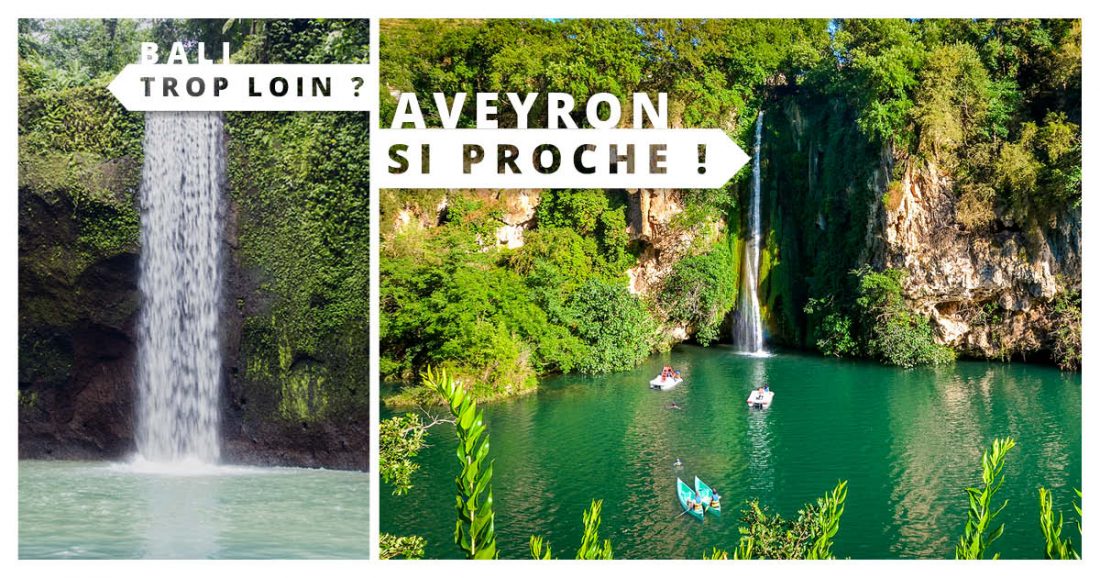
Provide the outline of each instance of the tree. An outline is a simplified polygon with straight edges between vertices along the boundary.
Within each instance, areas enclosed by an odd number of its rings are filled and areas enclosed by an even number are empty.
[[[696,331],[695,338],[702,345],[708,345],[718,338],[719,327],[735,303],[736,292],[734,271],[731,264],[733,260],[728,243],[719,242],[710,253],[683,259],[675,264],[672,272],[666,280],[660,296],[660,300],[670,320],[694,327]]]

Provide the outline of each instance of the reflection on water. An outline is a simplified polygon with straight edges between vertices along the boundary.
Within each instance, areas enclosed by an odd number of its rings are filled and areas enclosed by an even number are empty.
[[[145,478],[142,487],[147,514],[144,531],[136,533],[145,537],[143,557],[156,559],[175,558],[196,559],[209,558],[216,553],[221,531],[217,499],[220,494],[220,479],[216,477],[198,480],[191,478]]]
[[[19,467],[19,554],[21,558],[142,558],[163,559],[230,558],[366,558],[369,552],[367,475],[363,473],[288,468],[216,467],[175,472],[137,462],[120,464],[86,462],[22,461]]]
[[[747,437],[750,449],[748,457],[751,495],[762,496],[770,496],[774,494],[775,473],[773,470],[772,447],[774,443],[769,425],[768,415],[771,408],[747,411]],[[751,377],[749,382],[753,388],[768,384],[765,362],[758,358],[753,360],[750,372]]]
[[[790,354],[759,358],[737,355],[725,348],[680,347],[632,371],[597,377],[561,376],[544,382],[537,395],[485,405],[486,422],[492,441],[497,538],[502,557],[526,558],[531,534],[544,535],[562,557],[569,557],[580,544],[582,513],[593,499],[604,499],[602,534],[612,538],[617,558],[699,558],[707,548],[736,544],[739,506],[754,497],[782,516],[790,516],[844,479],[849,481],[848,499],[835,549],[839,556],[856,558],[951,557],[967,513],[964,488],[979,481],[979,451],[995,436],[1015,435],[1019,443],[1009,458],[1002,495],[1011,502],[999,519],[1006,523],[1005,535],[995,545],[1004,558],[1042,557],[1036,490],[1039,484],[1054,489],[1056,504],[1067,513],[1081,479],[1080,377],[1044,367],[961,362],[951,368],[904,370]],[[388,488],[382,489],[382,531],[426,536],[428,557],[458,557],[453,543],[455,454],[453,433],[433,429],[409,496],[392,496]],[[676,476],[690,483],[697,475],[723,495],[726,514],[701,522],[682,515],[674,493]],[[671,391],[651,391],[647,384],[666,362],[682,369],[686,381]],[[766,382],[777,395],[768,410],[750,411],[744,403],[750,389]],[[1067,523],[1064,531],[1079,544],[1075,525]]]

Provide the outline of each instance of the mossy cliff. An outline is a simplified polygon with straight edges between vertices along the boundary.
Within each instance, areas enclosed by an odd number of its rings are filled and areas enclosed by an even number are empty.
[[[368,377],[368,117],[364,114],[326,113],[239,113],[226,115],[229,211],[224,234],[228,270],[224,298],[223,457],[230,462],[366,469],[369,443]],[[20,281],[20,455],[24,457],[122,458],[133,451],[135,325],[140,308],[138,277],[143,114],[126,112],[105,89],[110,74],[74,87],[57,87],[27,60],[21,60],[20,93],[19,269]],[[257,61],[310,61],[366,53],[366,23],[293,20],[256,23],[242,46],[241,58]]]
[[[137,284],[139,214],[136,200],[142,161],[142,116],[125,112],[107,92],[102,83],[50,92],[36,92],[21,76],[20,90],[19,191],[19,346],[20,456],[120,456],[132,447],[134,324],[140,300]]]
[[[1069,370],[1080,366],[1080,197],[1079,66],[1067,65],[1066,81],[1055,88],[1020,72],[1019,78],[1042,86],[1019,88],[1033,100],[1011,114],[995,107],[1009,108],[992,87],[1013,85],[981,67],[976,49],[960,43],[932,51],[911,94],[911,124],[888,140],[870,138],[859,122],[866,113],[847,99],[805,86],[775,87],[764,114],[762,188],[764,241],[761,256],[761,304],[772,341],[796,347],[818,348],[838,356],[869,352],[836,346],[841,333],[860,324],[860,277],[874,271],[899,271],[901,298],[919,324],[927,324],[934,340],[964,358],[1050,360]],[[1046,24],[1063,36],[1048,51],[1079,51],[1079,30],[1067,22]]]

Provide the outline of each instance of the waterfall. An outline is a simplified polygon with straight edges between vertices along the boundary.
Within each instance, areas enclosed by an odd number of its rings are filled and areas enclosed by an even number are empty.
[[[755,140],[753,156],[752,190],[749,211],[749,221],[750,235],[744,246],[742,262],[741,286],[739,296],[738,314],[735,319],[733,341],[738,350],[745,353],[758,354],[765,354],[760,304],[758,294],[761,230],[760,204],[761,176],[761,151],[763,110],[758,115],[755,126]]]
[[[214,463],[219,459],[219,393],[221,373],[219,326],[221,307],[224,155],[222,119],[219,113],[146,113],[141,191],[141,224],[140,287],[143,299],[138,338],[137,382],[139,391],[136,441],[140,458],[152,462],[187,462]]]

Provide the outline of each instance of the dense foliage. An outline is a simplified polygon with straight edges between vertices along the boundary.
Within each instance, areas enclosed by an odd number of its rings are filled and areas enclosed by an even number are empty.
[[[865,269],[857,272],[859,292],[855,302],[860,315],[867,351],[870,355],[887,363],[903,367],[927,364],[936,365],[950,362],[954,357],[953,351],[935,342],[929,319],[910,310],[905,303],[902,294],[902,284],[905,274],[903,270],[891,268],[878,273]]]
[[[904,269],[877,271],[864,267],[850,273],[856,283],[856,296],[852,302],[845,304],[834,298],[810,299],[804,310],[814,323],[813,337],[817,348],[827,355],[839,357],[865,355],[891,365],[910,367],[918,365],[938,365],[951,362],[956,354],[949,348],[936,343],[930,319],[908,308],[903,295]]]
[[[108,82],[127,64],[137,61],[140,41],[157,42],[165,53],[172,42],[184,42],[193,61],[195,41],[206,41],[209,56],[220,58],[220,42],[231,42],[233,62],[362,62],[368,57],[368,23],[364,20],[204,20],[26,19],[19,22],[21,384],[87,379],[72,373],[71,333],[99,324],[129,334],[141,300],[136,288],[140,214],[138,202],[145,114],[126,111],[106,89]],[[253,444],[272,423],[298,436],[312,424],[352,424],[366,439],[368,383],[368,116],[362,113],[230,113],[225,115],[229,206],[226,235],[228,245],[225,329],[242,340],[227,340],[228,405],[246,422]]]
[[[340,415],[366,415],[368,385],[368,347],[369,163],[369,117],[363,113],[228,113],[229,189],[239,209],[238,232],[242,267],[257,274],[250,278],[248,292],[238,304],[245,316],[241,349],[247,392],[278,391],[277,404],[270,408],[255,404],[249,409],[293,422],[318,420]],[[250,32],[234,54],[236,62],[365,62],[369,52],[366,21],[316,20],[269,20],[228,23],[227,30],[246,29]]]
[[[422,103],[431,103],[431,92],[570,92],[579,102],[596,91],[608,91],[626,100],[634,91],[669,92],[672,125],[722,127],[749,149],[753,118],[765,110],[763,218],[765,227],[759,279],[762,308],[771,340],[788,345],[816,347],[828,355],[876,357],[901,366],[947,361],[947,351],[934,346],[935,328],[904,301],[890,304],[888,316],[856,303],[867,288],[850,272],[868,266],[876,218],[901,203],[901,178],[909,171],[933,171],[950,178],[955,207],[943,225],[974,236],[1022,232],[1035,253],[1043,251],[1043,232],[1075,215],[1080,203],[1080,22],[1075,20],[957,20],[851,19],[829,20],[640,20],[394,20],[383,22],[381,103],[383,123],[392,116],[398,92],[415,92]],[[649,309],[660,323],[687,325],[699,343],[713,342],[736,297],[747,170],[723,191],[689,193],[674,226],[690,229],[701,217],[725,217],[730,238],[729,270],[719,266],[726,248],[712,237],[672,269]],[[611,222],[599,221],[599,201],[582,192],[539,210],[539,226],[573,227],[584,240],[616,230]],[[568,287],[582,286],[589,272],[577,266],[554,272],[553,283]],[[612,270],[630,267],[635,260],[628,243],[612,242],[626,252],[602,254]],[[566,318],[564,303],[536,298],[553,326]],[[530,119],[533,127],[545,120],[545,98],[539,98]],[[467,99],[458,126],[474,126],[472,99]],[[532,372],[577,370],[564,354],[560,362]],[[516,114],[501,100],[501,125],[511,126]],[[552,349],[579,352],[555,335]],[[427,106],[428,125],[438,125],[438,116]],[[871,317],[879,317],[886,326],[873,330]],[[390,362],[407,365],[400,352]]]
[[[122,328],[137,309],[137,299],[133,292],[110,296],[104,286],[116,269],[123,269],[137,255],[139,239],[139,209],[135,198],[141,179],[143,115],[127,112],[106,89],[107,80],[122,64],[102,53],[103,43],[91,47],[89,40],[107,36],[110,21],[90,20],[45,21],[19,20],[18,98],[19,306],[19,381],[24,408],[33,409],[36,401],[49,398],[35,394],[35,387],[62,387],[72,379],[77,359],[74,344],[76,335],[91,325]]]
[[[627,290],[624,268],[632,259],[625,230],[625,201],[600,191],[551,191],[542,193],[535,218],[538,226],[525,233],[522,247],[511,249],[498,243],[496,229],[518,198],[513,194],[452,191],[446,195],[418,198],[406,192],[384,192],[383,217],[388,223],[399,218],[433,219],[444,198],[443,223],[428,227],[409,225],[393,231],[383,247],[381,295],[383,376],[408,379],[428,365],[440,366],[465,379],[478,397],[512,394],[533,386],[536,375],[554,372],[602,372],[630,368],[651,352],[655,342],[655,323],[646,304]]]
[[[729,244],[720,242],[710,253],[686,258],[676,263],[662,290],[661,300],[671,321],[685,324],[696,329],[695,339],[704,346],[719,339],[719,329],[727,314],[733,307],[736,294],[736,279],[733,266],[734,261]]]
[[[1081,349],[1082,315],[1081,306],[1081,290],[1068,290],[1058,295],[1053,304],[1053,333],[1054,343],[1052,348],[1055,361],[1062,370],[1080,370],[1082,360]]]
[[[392,486],[394,495],[404,495],[412,486],[412,476],[420,467],[414,460],[424,446],[427,429],[417,414],[409,413],[380,421],[379,426],[379,475],[381,480]]]

